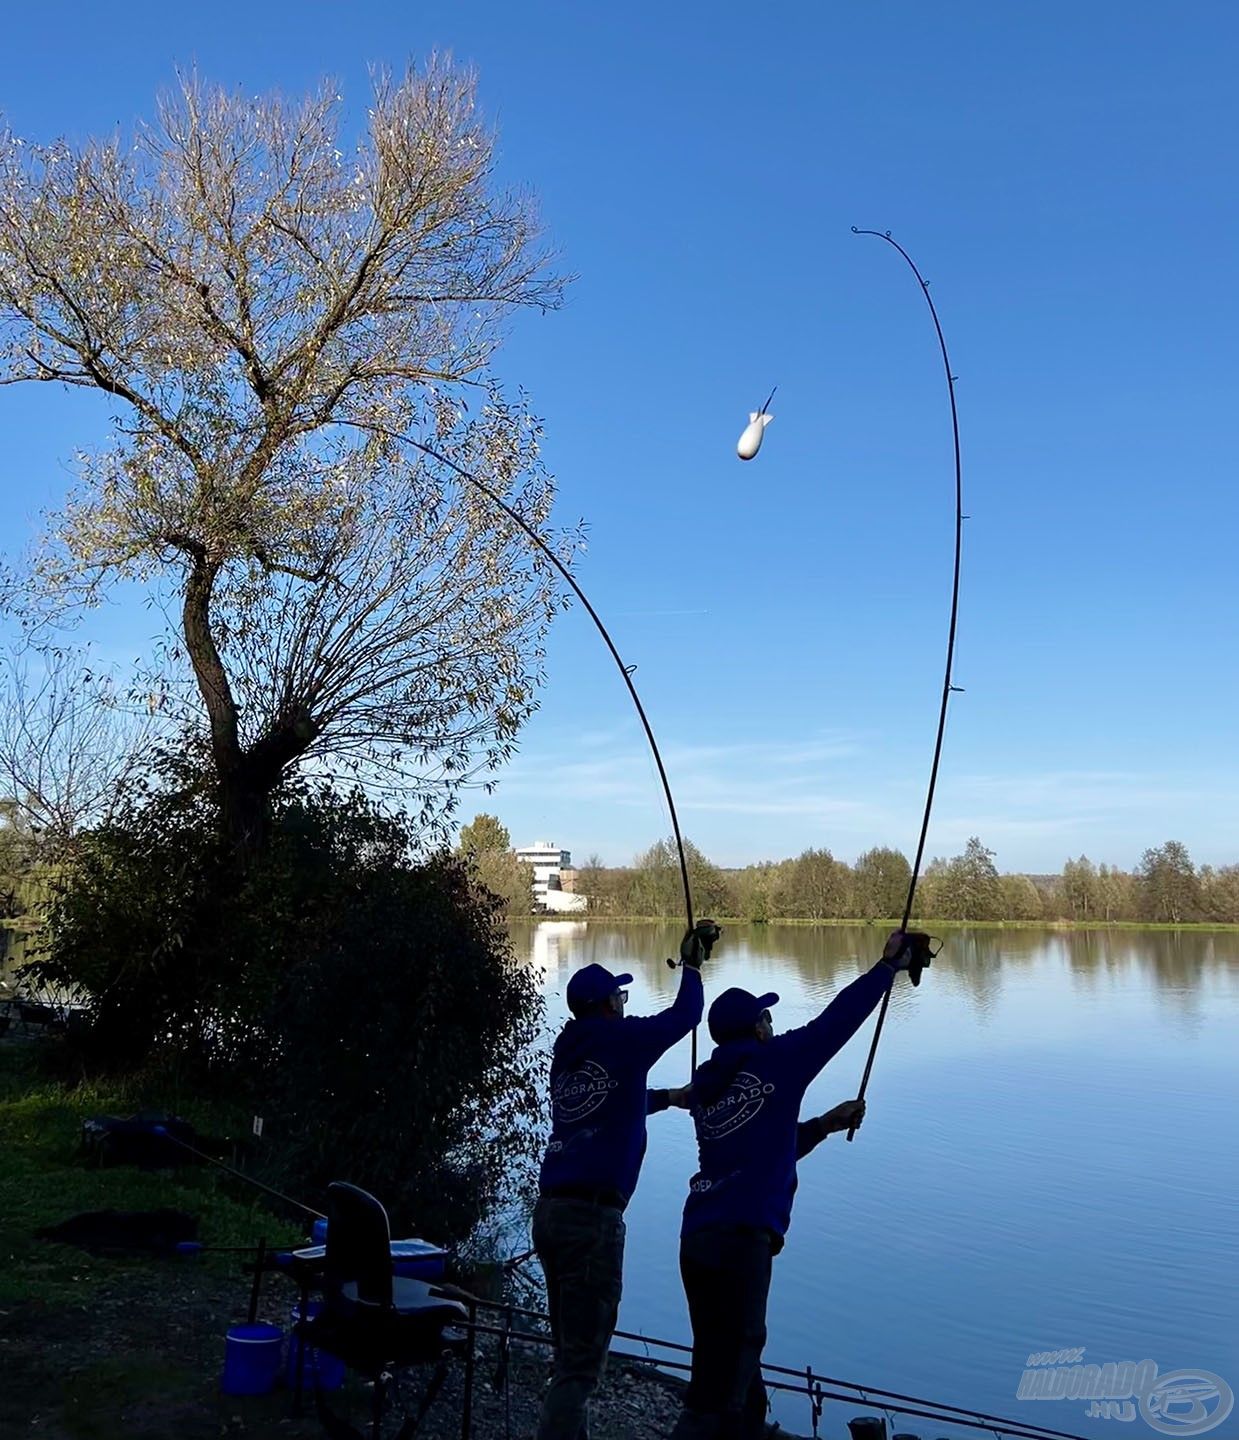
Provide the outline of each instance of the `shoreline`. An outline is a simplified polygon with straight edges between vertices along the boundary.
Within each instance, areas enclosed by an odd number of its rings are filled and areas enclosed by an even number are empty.
[[[1185,922],[1178,924],[1159,922],[1129,921],[1017,920],[982,921],[915,917],[911,923],[917,927],[950,930],[1020,930],[1066,932],[1116,931],[1193,932],[1239,933],[1239,923],[1217,922]],[[838,918],[813,919],[782,917],[759,921],[741,917],[723,915],[715,918],[722,925],[762,928],[794,927],[895,929],[901,924],[899,918],[882,919]],[[509,916],[508,924],[549,922],[680,925],[681,921],[677,916],[615,915],[593,912],[560,915],[549,913]]]

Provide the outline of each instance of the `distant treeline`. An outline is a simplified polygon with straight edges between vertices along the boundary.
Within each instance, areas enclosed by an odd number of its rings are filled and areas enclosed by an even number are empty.
[[[932,859],[919,880],[914,915],[921,918],[984,921],[1203,923],[1239,923],[1239,865],[1195,867],[1185,845],[1174,840],[1145,851],[1134,873],[1092,861],[1086,856],[1067,860],[1058,875],[999,874],[993,852],[974,836],[957,857]],[[898,918],[902,915],[910,877],[910,863],[902,852],[881,846],[867,851],[850,866],[826,849],[809,849],[793,858],[728,870],[711,863],[690,841],[686,843],[696,913],[733,916],[753,921]],[[589,897],[589,911],[600,915],[675,916],[683,911],[679,866],[673,841],[658,841],[627,867],[605,867],[593,856],[579,869],[575,888]]]

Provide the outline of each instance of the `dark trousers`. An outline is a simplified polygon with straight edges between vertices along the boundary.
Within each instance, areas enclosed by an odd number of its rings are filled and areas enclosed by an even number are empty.
[[[555,1355],[554,1374],[542,1408],[536,1440],[588,1440],[588,1406],[605,1368],[606,1357],[618,1317],[626,1227],[620,1209],[585,1201],[544,1197],[538,1201],[533,1220],[533,1242],[545,1276]]]
[[[770,1232],[737,1226],[717,1226],[697,1232],[681,1240],[681,1273],[688,1301],[693,1338],[692,1369],[684,1408],[671,1440],[759,1440],[765,1434],[767,1399],[759,1367],[766,1337],[766,1311],[774,1249]]]

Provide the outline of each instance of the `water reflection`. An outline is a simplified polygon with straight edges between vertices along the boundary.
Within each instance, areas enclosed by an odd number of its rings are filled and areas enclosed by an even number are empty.
[[[961,928],[946,932],[946,943],[930,974],[966,991],[978,1016],[990,1011],[1005,987],[1050,966],[1062,970],[1085,986],[1155,987],[1178,1001],[1192,1003],[1204,991],[1239,987],[1239,932]],[[886,931],[873,926],[728,926],[715,971],[747,968],[755,978],[778,974],[812,993],[836,988],[879,954]],[[553,921],[513,926],[514,940],[540,970],[565,977],[578,965],[594,960],[613,969],[640,969],[660,997],[672,989],[657,968],[677,952],[681,927],[653,922],[624,925]]]
[[[529,956],[533,966],[545,980],[558,975],[565,965],[574,968],[571,958],[584,943],[588,928],[584,921],[544,921],[535,926],[529,940]]]

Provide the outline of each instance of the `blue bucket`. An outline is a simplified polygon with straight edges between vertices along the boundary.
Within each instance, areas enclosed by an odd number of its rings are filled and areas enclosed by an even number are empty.
[[[343,1384],[347,1367],[338,1357],[305,1344],[301,1378],[303,1390],[336,1390]],[[298,1356],[303,1347],[303,1340],[295,1331],[301,1317],[300,1307],[294,1304],[290,1313],[290,1334],[286,1375],[287,1388],[295,1391],[297,1384]],[[310,1301],[308,1308],[308,1318],[312,1319],[322,1311],[322,1302]]]
[[[221,1386],[223,1393],[231,1395],[263,1395],[274,1390],[280,1370],[283,1331],[276,1325],[259,1323],[233,1326],[227,1331],[225,1363]]]

